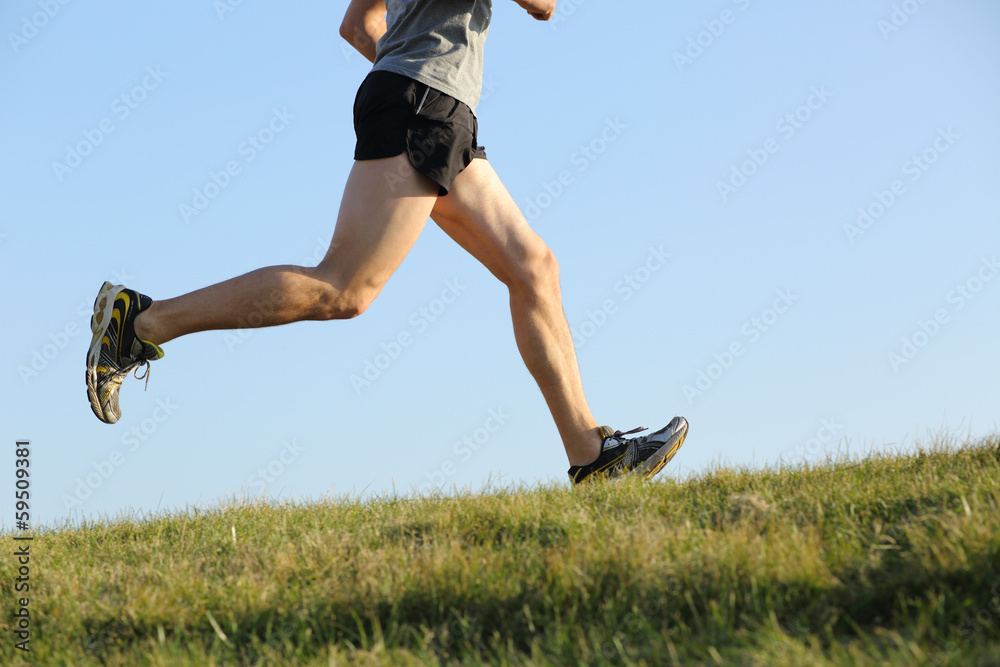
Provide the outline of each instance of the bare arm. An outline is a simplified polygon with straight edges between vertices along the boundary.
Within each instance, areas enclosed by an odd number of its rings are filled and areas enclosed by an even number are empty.
[[[520,6],[528,12],[535,19],[541,21],[548,21],[554,15],[556,4],[556,0],[513,0]]]
[[[386,10],[384,0],[351,0],[340,27],[339,34],[370,61],[374,62],[376,51],[376,43],[384,34],[386,30],[385,15]]]

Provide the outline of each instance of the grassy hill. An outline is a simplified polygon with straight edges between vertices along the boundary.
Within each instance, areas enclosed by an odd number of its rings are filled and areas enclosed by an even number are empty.
[[[911,664],[1000,665],[1000,437],[954,446],[935,445],[906,455],[824,463],[806,468],[754,471],[720,468],[679,483],[627,481],[582,488],[531,488],[445,498],[341,501],[304,505],[237,504],[211,511],[139,521],[115,520],[46,532],[33,541],[31,662],[13,649],[10,610],[15,609],[13,557],[0,558],[0,662],[7,664],[210,665],[446,664],[853,665]]]

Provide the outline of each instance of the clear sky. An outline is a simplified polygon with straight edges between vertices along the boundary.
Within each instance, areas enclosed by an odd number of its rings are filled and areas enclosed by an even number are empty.
[[[565,311],[574,331],[587,394],[598,420],[618,428],[661,427],[678,413],[692,424],[688,441],[663,476],[683,476],[718,463],[756,465],[817,460],[826,452],[899,447],[932,434],[981,435],[1000,430],[1000,114],[1000,5],[990,0],[853,0],[835,3],[561,1],[556,21],[538,24],[510,0],[496,0],[486,56],[479,136],[501,178],[560,261]],[[95,420],[85,396],[84,371],[91,303],[106,279],[163,299],[269,264],[317,262],[329,241],[353,151],[352,102],[369,64],[336,34],[347,2],[184,1],[148,3],[9,0],[0,7],[0,280],[2,284],[1,493],[13,488],[14,439],[32,439],[33,519],[44,522],[202,506],[242,493],[301,500],[332,494],[414,493],[566,479],[567,462],[544,402],[516,353],[504,288],[431,223],[369,312],[351,322],[303,323],[267,330],[201,333],[168,343],[147,384],[129,378],[122,390],[123,419],[112,427]],[[13,503],[0,503],[3,526],[11,526]]]

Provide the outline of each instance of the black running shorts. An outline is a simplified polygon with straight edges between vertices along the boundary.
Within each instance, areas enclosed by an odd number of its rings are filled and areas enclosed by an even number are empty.
[[[438,184],[440,197],[446,195],[455,177],[476,158],[486,159],[485,149],[477,144],[478,123],[472,111],[467,105],[440,91],[402,75],[386,71],[374,71],[369,73],[359,88],[354,105],[354,125],[357,138],[354,160],[366,160],[392,157],[405,152],[414,168]]]

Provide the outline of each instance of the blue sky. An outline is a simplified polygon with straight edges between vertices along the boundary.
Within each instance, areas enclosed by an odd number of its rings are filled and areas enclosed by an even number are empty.
[[[618,428],[659,427],[680,413],[692,423],[689,440],[664,475],[682,477],[720,462],[743,465],[814,461],[828,452],[895,448],[933,434],[978,435],[996,432],[1000,421],[1000,266],[1000,41],[1000,6],[987,0],[816,3],[644,2],[629,5],[563,0],[552,23],[535,22],[511,1],[496,0],[486,56],[479,139],[507,187],[560,260],[565,311],[575,334],[588,399],[598,420]],[[168,343],[148,382],[126,381],[119,424],[103,425],[90,414],[83,379],[91,302],[104,279],[125,283],[156,298],[167,298],[265,265],[317,262],[329,240],[353,151],[351,104],[369,65],[336,35],[346,3],[209,0],[135,4],[15,0],[0,8],[0,122],[0,278],[3,282],[2,438],[10,447],[5,476],[13,486],[13,440],[32,439],[33,520],[44,522],[211,505],[239,493],[298,498],[565,481],[567,462],[543,400],[516,353],[504,288],[431,223],[375,304],[358,320],[191,336]],[[5,502],[0,517],[10,526],[14,506]]]

